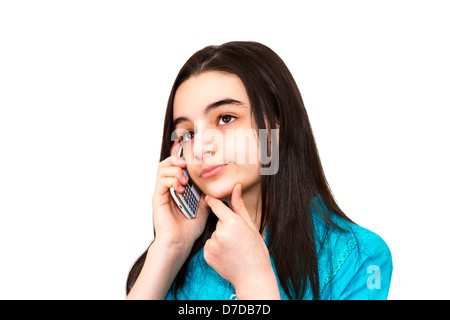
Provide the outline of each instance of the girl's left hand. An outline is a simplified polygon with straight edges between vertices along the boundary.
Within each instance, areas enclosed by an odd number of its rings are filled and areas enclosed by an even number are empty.
[[[231,199],[232,211],[220,200],[210,196],[206,196],[205,200],[219,220],[215,230],[210,239],[206,241],[204,248],[204,257],[207,263],[234,286],[238,299],[279,299],[278,285],[273,271],[267,246],[247,211],[242,196],[242,186],[239,182],[233,189]]]

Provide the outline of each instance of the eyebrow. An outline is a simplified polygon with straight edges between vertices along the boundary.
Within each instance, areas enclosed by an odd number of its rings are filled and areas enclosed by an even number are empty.
[[[204,110],[204,115],[206,115],[212,110],[220,107],[226,105],[236,105],[243,106],[242,102],[229,98],[227,98],[208,104]],[[179,123],[186,121],[190,121],[190,119],[186,117],[180,116],[182,117],[178,117],[173,121],[173,125],[174,129]]]

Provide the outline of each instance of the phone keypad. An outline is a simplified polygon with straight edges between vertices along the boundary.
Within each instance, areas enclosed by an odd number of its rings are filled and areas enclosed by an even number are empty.
[[[186,186],[184,189],[184,193],[183,193],[185,201],[189,207],[189,209],[191,213],[191,215],[195,215],[198,204],[198,201],[192,191],[190,186]]]

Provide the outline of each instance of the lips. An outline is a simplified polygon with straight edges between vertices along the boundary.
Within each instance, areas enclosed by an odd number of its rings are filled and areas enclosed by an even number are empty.
[[[222,164],[220,165],[214,165],[203,168],[200,172],[200,177],[205,179],[213,176],[217,174],[223,170],[225,168],[226,164]]]

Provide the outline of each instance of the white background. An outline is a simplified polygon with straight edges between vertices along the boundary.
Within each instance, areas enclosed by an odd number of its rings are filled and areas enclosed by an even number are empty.
[[[447,1],[223,1],[0,1],[0,299],[124,299],[126,277],[131,265],[152,239],[151,199],[155,183],[166,103],[172,83],[184,62],[196,51],[208,45],[235,40],[254,40],[268,45],[282,57],[295,77],[305,102],[328,180],[339,204],[353,220],[383,237],[390,247],[394,258],[394,273],[390,298],[413,299],[449,298],[449,255],[449,135],[450,81],[449,10]]]

